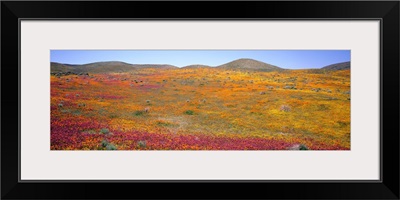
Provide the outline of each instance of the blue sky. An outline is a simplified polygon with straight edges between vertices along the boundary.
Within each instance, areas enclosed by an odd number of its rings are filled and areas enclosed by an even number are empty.
[[[169,64],[181,67],[193,64],[201,64],[213,66],[217,66],[241,58],[248,58],[258,60],[270,64],[278,66],[282,68],[291,69],[320,68],[334,63],[350,61],[350,50],[51,50],[50,61],[68,64],[84,64],[103,61],[120,61],[133,64]]]

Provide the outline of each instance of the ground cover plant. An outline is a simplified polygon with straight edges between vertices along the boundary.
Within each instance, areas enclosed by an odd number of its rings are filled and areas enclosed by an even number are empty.
[[[350,69],[338,70],[277,70],[273,71],[243,70],[232,68],[191,67],[185,68],[154,68],[150,67],[120,71],[88,73],[52,73],[51,78],[51,150],[350,150]]]

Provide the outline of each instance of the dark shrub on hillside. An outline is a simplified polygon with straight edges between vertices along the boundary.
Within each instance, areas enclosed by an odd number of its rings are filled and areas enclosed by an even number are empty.
[[[105,128],[103,128],[99,131],[103,134],[108,134],[109,133],[109,129]]]
[[[185,110],[185,114],[189,115],[193,115],[194,113],[195,112],[191,110],[187,110],[186,112]]]
[[[112,144],[108,144],[106,147],[106,150],[117,150],[116,146]]]
[[[146,146],[146,141],[138,141],[137,144],[139,148],[146,148],[147,144]]]

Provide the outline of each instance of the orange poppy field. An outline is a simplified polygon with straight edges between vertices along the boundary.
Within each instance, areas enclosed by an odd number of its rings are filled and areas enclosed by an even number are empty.
[[[350,70],[325,71],[315,70],[287,70],[267,72],[203,68],[184,69],[180,68],[170,69],[143,68],[126,72],[51,76],[51,150],[288,150],[292,149],[309,150],[350,150]]]

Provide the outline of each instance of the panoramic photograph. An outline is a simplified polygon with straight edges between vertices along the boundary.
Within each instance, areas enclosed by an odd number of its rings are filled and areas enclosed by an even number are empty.
[[[351,150],[351,140],[350,125],[351,95],[350,50],[50,50],[50,57],[50,150],[131,150],[135,151],[152,150],[282,150],[286,151],[303,150]]]

